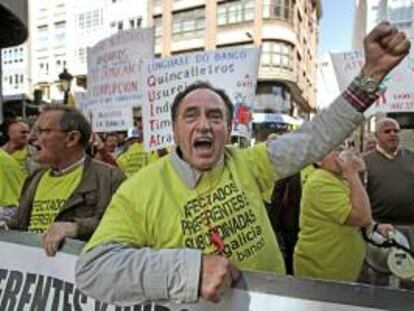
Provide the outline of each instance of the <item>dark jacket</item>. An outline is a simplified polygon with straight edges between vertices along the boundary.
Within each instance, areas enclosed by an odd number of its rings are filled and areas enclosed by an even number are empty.
[[[121,183],[124,181],[125,177],[119,169],[94,160],[87,156],[84,163],[84,169],[81,181],[79,185],[69,198],[65,207],[56,215],[55,222],[75,222],[79,225],[77,238],[81,240],[88,240],[95,230],[99,223],[113,195]],[[27,231],[30,221],[32,208],[36,190],[42,176],[46,169],[39,169],[26,179],[22,189],[19,206],[16,216],[8,226],[12,229],[23,231]]]

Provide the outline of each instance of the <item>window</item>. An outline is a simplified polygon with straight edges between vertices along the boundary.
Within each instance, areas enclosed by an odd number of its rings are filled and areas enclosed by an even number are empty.
[[[117,27],[118,31],[123,30],[123,21],[119,21],[117,25]]]
[[[102,24],[102,14],[101,10],[97,9],[96,10],[84,12],[79,14],[77,17],[78,21],[78,25],[80,29],[87,32],[91,31],[95,31],[97,27]]]
[[[129,21],[130,28],[137,28],[141,27],[142,22],[142,18],[140,17],[136,17],[138,18],[131,18]]]
[[[275,67],[289,70],[293,70],[293,65],[292,58],[293,48],[290,44],[283,42],[263,42],[262,47],[262,56],[261,63],[262,61],[262,66],[267,67]]]
[[[87,52],[86,48],[79,48],[76,52],[77,55],[76,56],[79,62],[83,64],[86,63],[87,59]],[[64,60],[63,62],[63,67],[67,66],[66,65],[66,63]]]
[[[162,17],[160,16],[158,16],[154,18],[155,34],[155,39],[157,43],[161,40],[162,32]]]
[[[39,63],[39,75],[41,76],[45,76],[49,75],[49,63],[48,65],[47,61],[42,61],[40,62]]]
[[[231,2],[219,4],[217,9],[218,21],[218,25],[222,25],[239,23],[248,21],[252,21],[254,18],[254,4],[252,0],[240,0]]]
[[[275,19],[290,22],[292,21],[291,15],[293,10],[293,5],[292,0],[263,0],[263,18],[266,19]]]
[[[66,35],[66,22],[64,21],[60,21],[62,22],[56,22],[54,26],[55,26],[55,44],[58,46],[62,45],[65,43]]]
[[[47,25],[37,26],[38,36],[38,40],[39,46],[46,46],[49,38],[48,37],[48,27]]]
[[[200,34],[204,31],[205,27],[205,12],[204,8],[195,9],[190,11],[185,11],[173,14],[173,26],[172,33],[174,37],[191,36],[196,36]]]

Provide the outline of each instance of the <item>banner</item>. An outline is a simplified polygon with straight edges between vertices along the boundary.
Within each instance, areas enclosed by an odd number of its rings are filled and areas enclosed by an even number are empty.
[[[234,104],[234,118],[232,135],[250,137],[251,131],[253,100],[254,101],[260,55],[260,48],[245,48],[243,49],[220,49],[208,52],[185,54],[168,58],[150,60],[146,65],[144,73],[144,93],[145,98],[143,108],[144,142],[146,150],[154,150],[163,148],[173,144],[171,113],[170,107],[175,96],[193,82],[198,81],[207,81],[215,87],[224,89]]]
[[[171,303],[161,304],[156,303],[123,307],[109,305],[86,296],[77,289],[75,283],[74,272],[77,255],[83,246],[82,242],[67,239],[62,250],[57,253],[55,257],[48,257],[40,246],[40,235],[26,232],[0,231],[0,310],[36,310],[43,311],[47,310],[58,311],[76,310],[113,311],[208,311],[212,310],[229,311],[286,310],[332,310],[343,311],[378,310],[411,310],[414,303],[414,296],[412,292],[364,285],[340,283],[298,279],[286,276],[277,277],[272,275],[244,271],[242,276],[235,288],[224,290],[220,303],[215,304],[201,300],[197,303],[180,305]]]
[[[93,132],[108,132],[121,131],[126,130],[133,127],[133,114],[132,107],[126,106],[128,107],[111,107],[95,108],[90,111],[91,116],[91,120]]]
[[[369,110],[366,114],[370,115],[377,112],[382,112],[386,113],[391,112],[414,112],[414,59],[407,58],[401,63],[385,77],[384,82],[387,87],[386,91],[379,98],[373,106]],[[333,65],[340,90],[342,91],[347,87],[354,77],[358,75],[365,61],[363,51],[351,51],[353,52],[341,53],[332,53],[331,56]]]
[[[143,58],[152,58],[154,51],[154,28],[138,28],[120,32],[110,37],[99,42],[88,51],[88,96],[92,106],[96,107],[109,106],[141,106],[143,98],[143,87],[140,83],[140,77],[142,73]]]

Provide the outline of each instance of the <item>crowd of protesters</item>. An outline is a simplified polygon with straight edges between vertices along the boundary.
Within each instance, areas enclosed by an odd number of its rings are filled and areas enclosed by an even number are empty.
[[[344,142],[363,121],[363,113],[378,97],[377,88],[371,90],[363,88],[368,78],[377,84],[407,55],[410,45],[404,34],[387,23],[381,23],[365,39],[366,61],[361,73],[330,106],[296,131],[244,148],[230,145],[233,105],[225,92],[205,82],[193,83],[177,96],[171,106],[175,147],[170,150],[146,151],[144,147],[142,120],[136,120],[135,126],[124,133],[93,134],[85,116],[75,108],[53,105],[43,107],[32,126],[13,117],[4,122],[5,141],[0,150],[0,220],[3,228],[40,233],[46,254],[53,257],[68,237],[88,242],[78,262],[76,270],[77,287],[88,295],[106,302],[120,304],[133,304],[151,300],[169,300],[181,302],[194,302],[201,298],[218,302],[223,288],[234,286],[243,269],[263,272],[342,281],[359,281],[367,246],[360,229],[369,231],[376,227],[385,236],[397,228],[406,230],[412,243],[414,218],[413,200],[414,154],[399,147],[399,127],[397,121],[387,118],[378,122],[375,134],[370,135],[363,156],[344,146]]]

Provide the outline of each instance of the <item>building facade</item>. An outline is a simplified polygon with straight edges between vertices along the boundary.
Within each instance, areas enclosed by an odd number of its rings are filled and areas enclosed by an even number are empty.
[[[28,59],[27,50],[27,44],[21,44],[28,38],[28,0],[0,0],[0,16],[2,23],[2,30],[0,36],[0,43],[1,55],[0,70],[1,74],[0,87],[1,92],[0,97],[0,123],[2,122],[3,116],[3,103],[10,97],[20,102],[21,97],[24,101],[25,96],[14,96],[23,92],[28,81],[28,70],[27,65]],[[5,106],[7,110],[9,109]]]
[[[150,25],[155,25],[156,39],[156,54],[163,57],[176,54],[230,47],[262,47],[262,53],[256,99],[254,105],[254,112],[274,112],[305,116],[315,109],[316,66],[318,35],[318,22],[322,13],[320,1],[302,0],[241,0],[231,1],[209,0],[152,0],[149,5],[150,19]]]
[[[382,21],[386,20],[390,22],[408,35],[412,43],[414,39],[414,0],[355,0],[355,15],[354,22],[352,47],[355,49],[363,49],[363,39],[365,35],[371,31],[373,27]]]
[[[75,77],[72,90],[83,90],[85,86],[87,69],[87,49],[101,40],[118,31],[141,27],[147,25],[148,8],[147,1],[123,0],[79,0],[75,1],[65,0],[29,0],[29,30],[30,36],[27,42],[22,45],[1,50],[3,67],[2,80],[4,86],[3,93],[7,99],[23,98],[33,100],[34,90],[41,90],[45,102],[61,102],[63,98],[63,93],[60,86],[59,75],[65,67]]]

